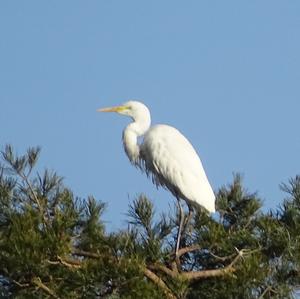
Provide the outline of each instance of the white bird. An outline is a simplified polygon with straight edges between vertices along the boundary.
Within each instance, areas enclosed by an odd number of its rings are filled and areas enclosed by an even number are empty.
[[[150,127],[151,123],[151,118],[149,110],[143,103],[136,101],[129,101],[120,106],[98,109],[99,112],[116,112],[130,117],[134,120],[123,130],[123,143],[125,151],[131,163],[143,170],[147,175],[152,177],[152,181],[158,186],[162,186],[166,188],[177,198],[181,214],[180,226],[177,239],[176,254],[178,250],[183,222],[183,212],[179,200],[180,198],[186,201],[191,212],[191,205],[195,203],[203,207],[209,212],[215,212],[215,196],[204,170],[200,159],[190,142],[175,128],[171,126],[162,124]],[[143,140],[139,145],[138,138],[143,135]]]

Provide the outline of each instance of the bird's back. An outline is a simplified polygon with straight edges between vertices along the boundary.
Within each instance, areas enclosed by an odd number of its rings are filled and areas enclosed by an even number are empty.
[[[141,148],[141,158],[145,164],[146,173],[152,173],[155,183],[168,188],[173,194],[186,200],[198,203],[210,212],[215,212],[215,196],[207,178],[200,159],[190,142],[175,128],[167,125],[157,125],[150,128],[145,135]]]

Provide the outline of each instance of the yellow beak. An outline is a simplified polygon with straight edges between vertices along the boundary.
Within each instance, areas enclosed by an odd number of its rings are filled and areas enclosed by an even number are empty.
[[[127,109],[125,106],[117,106],[113,107],[109,107],[97,109],[97,112],[119,112],[124,110]]]

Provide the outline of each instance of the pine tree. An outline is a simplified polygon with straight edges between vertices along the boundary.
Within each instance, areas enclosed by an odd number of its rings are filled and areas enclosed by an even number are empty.
[[[0,298],[150,298],[189,299],[198,298],[231,299],[293,298],[294,290],[299,286],[300,240],[300,179],[299,175],[280,187],[287,195],[282,204],[275,210],[263,213],[261,209],[262,203],[255,193],[251,194],[243,188],[241,177],[237,174],[230,185],[220,188],[217,194],[217,216],[212,218],[200,209],[195,211],[192,219],[185,224],[177,257],[175,253],[176,240],[179,221],[179,214],[175,207],[165,214],[156,215],[152,202],[144,195],[139,196],[130,204],[128,212],[128,226],[121,231],[108,233],[101,219],[106,205],[92,197],[85,199],[78,199],[70,189],[64,186],[62,178],[55,173],[45,171],[41,174],[34,171],[40,152],[40,148],[30,148],[24,155],[16,156],[11,146],[7,146],[2,153],[2,161],[0,169]]]

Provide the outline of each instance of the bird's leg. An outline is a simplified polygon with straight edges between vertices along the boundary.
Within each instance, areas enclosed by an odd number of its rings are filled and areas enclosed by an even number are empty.
[[[189,212],[186,218],[185,217],[184,227],[184,231],[186,231],[188,227],[189,222],[190,222],[193,217],[193,214],[194,210],[192,205],[188,202],[187,203],[189,210]]]
[[[180,202],[180,198],[176,196],[177,200],[179,215],[179,227],[177,235],[177,239],[175,252],[175,256],[177,257],[179,249],[180,244],[181,236],[184,220],[184,212],[182,206]]]

